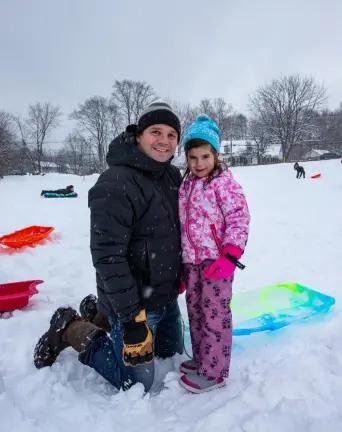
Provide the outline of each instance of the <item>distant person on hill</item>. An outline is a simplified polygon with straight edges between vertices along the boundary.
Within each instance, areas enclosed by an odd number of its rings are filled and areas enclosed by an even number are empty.
[[[301,178],[303,176],[304,179],[305,177],[305,171],[303,167],[304,166],[300,166],[297,161],[294,165],[294,168],[297,172],[296,178]]]
[[[48,190],[42,190],[41,192],[41,196],[42,196],[47,193],[53,193],[65,195],[74,192],[74,186],[72,185],[70,185],[65,188],[66,189]]]

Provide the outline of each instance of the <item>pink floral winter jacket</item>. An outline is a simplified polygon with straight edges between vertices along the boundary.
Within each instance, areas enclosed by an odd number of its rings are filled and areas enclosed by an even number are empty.
[[[231,245],[238,246],[243,252],[247,240],[250,217],[248,208],[242,188],[234,179],[230,170],[227,169],[208,183],[206,179],[197,178],[191,174],[182,184],[179,191],[179,213],[181,226],[182,246],[182,257],[183,263],[198,264],[206,259],[216,260],[221,255],[216,243],[210,225],[214,224],[222,248]]]

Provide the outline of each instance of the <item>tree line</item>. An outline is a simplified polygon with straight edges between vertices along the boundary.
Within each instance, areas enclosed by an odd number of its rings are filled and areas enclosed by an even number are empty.
[[[81,175],[102,172],[106,167],[105,157],[111,140],[129,124],[136,123],[142,110],[159,96],[147,82],[127,80],[115,80],[110,97],[94,96],[87,99],[69,114],[69,118],[75,121],[76,127],[65,138],[63,147],[51,153],[47,148],[47,141],[53,130],[60,126],[61,109],[50,102],[30,104],[25,118],[12,114],[0,109],[0,175],[19,173],[41,173],[44,161],[55,162],[61,172],[69,172]],[[222,140],[244,140],[248,143],[242,153],[254,157],[260,164],[267,150],[271,145],[276,144],[280,146],[283,161],[288,161],[295,146],[308,142],[316,142],[319,148],[341,153],[342,143],[342,102],[339,108],[333,111],[325,108],[326,96],[326,89],[311,78],[292,75],[278,78],[257,89],[249,98],[249,116],[235,111],[232,105],[221,97],[210,99],[204,97],[196,107],[168,99],[180,118],[183,130],[194,120],[199,113],[206,113],[217,122],[222,132]]]

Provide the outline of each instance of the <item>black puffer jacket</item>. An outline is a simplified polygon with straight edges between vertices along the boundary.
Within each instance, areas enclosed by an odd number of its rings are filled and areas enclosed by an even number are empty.
[[[180,232],[178,217],[178,191],[181,181],[180,171],[168,162],[164,163],[154,161],[137,149],[135,137],[135,126],[129,126],[125,131],[111,142],[107,156],[108,169],[100,176],[96,184],[89,192],[89,205],[91,212],[91,254],[96,271],[99,302],[99,309],[107,315],[116,314],[121,322],[129,321],[143,308],[150,310],[157,310],[178,296],[181,255]]]

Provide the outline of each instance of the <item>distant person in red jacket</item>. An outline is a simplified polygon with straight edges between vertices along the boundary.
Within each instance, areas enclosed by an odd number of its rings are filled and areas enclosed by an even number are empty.
[[[70,185],[65,188],[66,189],[48,190],[42,190],[41,195],[42,196],[46,193],[53,193],[65,195],[74,192],[74,186],[72,185]]]
[[[303,176],[304,179],[305,177],[305,171],[303,167],[304,166],[300,166],[297,161],[294,165],[294,168],[297,172],[296,178],[301,178]]]

